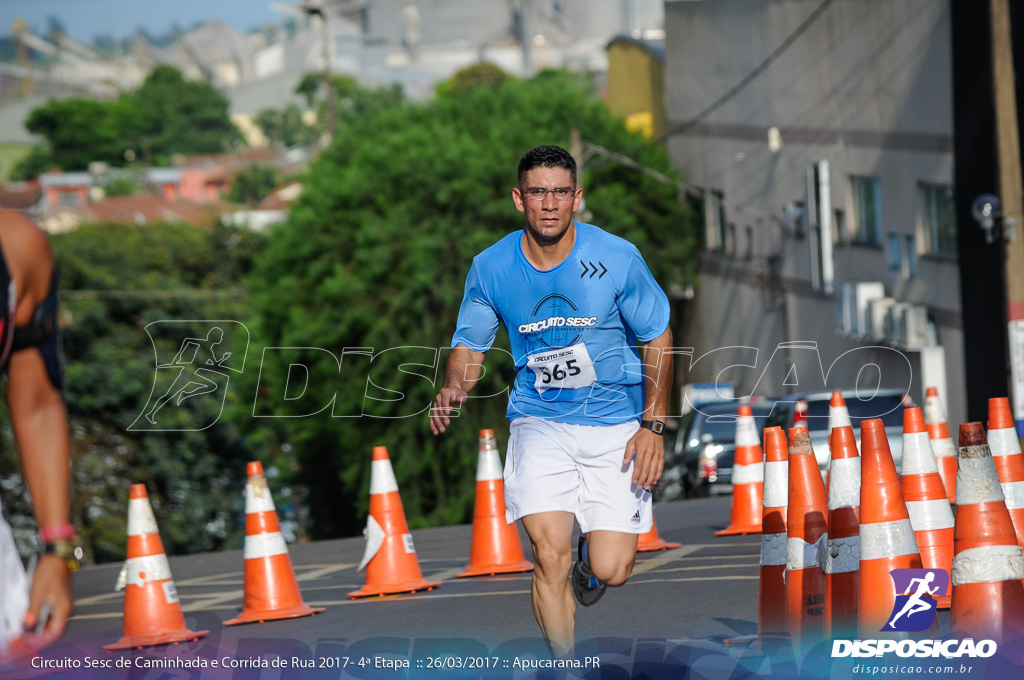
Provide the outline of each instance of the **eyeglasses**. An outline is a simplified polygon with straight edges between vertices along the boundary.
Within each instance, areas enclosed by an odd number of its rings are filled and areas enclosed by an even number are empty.
[[[548,193],[553,194],[554,198],[559,201],[566,201],[572,199],[576,192],[576,188],[561,187],[553,189],[533,188],[523,191],[523,193],[528,200],[539,202],[544,201]]]

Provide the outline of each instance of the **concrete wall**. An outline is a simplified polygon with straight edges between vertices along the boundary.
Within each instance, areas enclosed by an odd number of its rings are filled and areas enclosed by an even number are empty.
[[[722,193],[727,239],[704,254],[696,298],[688,311],[686,341],[695,347],[697,356],[716,347],[741,344],[757,347],[762,370],[780,342],[815,341],[825,369],[846,351],[874,343],[837,333],[836,295],[813,285],[812,271],[815,240],[805,222],[787,220],[783,205],[807,201],[807,171],[815,162],[829,161],[833,217],[843,219],[832,235],[835,282],[881,281],[895,299],[926,306],[946,355],[946,392],[942,395],[954,423],[964,418],[963,338],[956,257],[929,255],[922,230],[918,183],[952,184],[953,160],[949,8],[946,0],[846,0],[831,3],[817,18],[809,19],[822,3],[810,0],[719,0],[678,2],[666,1],[666,92],[671,158],[688,181]],[[873,176],[881,180],[881,245],[857,243],[850,176]],[[924,390],[918,353],[895,347],[908,357],[907,361],[890,349],[873,350],[885,386],[898,386],[909,362],[914,373],[911,395],[921,404]],[[749,368],[738,382],[765,395],[806,389],[783,385],[790,365],[777,360],[764,378]],[[910,236],[917,259],[916,276],[888,273],[888,234],[899,234],[903,259]],[[828,379],[828,388],[850,387],[857,381],[858,367],[840,366]],[[696,367],[690,380],[713,380],[714,361]],[[770,151],[767,137],[772,126],[781,132],[782,149]]]

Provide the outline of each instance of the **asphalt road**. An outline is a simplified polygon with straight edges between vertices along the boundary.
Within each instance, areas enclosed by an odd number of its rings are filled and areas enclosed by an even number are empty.
[[[831,659],[827,642],[795,658],[786,643],[763,650],[723,644],[726,639],[756,634],[760,536],[715,537],[714,532],[728,523],[732,496],[654,504],[660,537],[683,544],[678,549],[640,554],[629,584],[610,590],[595,607],[579,610],[576,618],[577,656],[582,667],[568,670],[538,668],[548,657],[530,606],[531,574],[456,578],[468,564],[472,530],[470,524],[413,531],[415,546],[423,576],[442,585],[431,591],[354,600],[346,595],[364,585],[363,573],[355,571],[365,548],[361,537],[290,546],[290,555],[306,604],[327,610],[312,617],[228,627],[222,623],[240,613],[244,588],[241,550],[169,558],[169,563],[189,629],[211,631],[199,641],[112,653],[100,649],[122,637],[123,594],[114,592],[120,564],[87,567],[75,575],[76,612],[61,643],[29,662],[29,667],[0,668],[0,679],[38,677],[68,678],[73,680],[207,678],[242,680],[354,678],[392,680],[416,678],[697,678],[718,679],[816,677],[859,678],[853,659]],[[939,622],[946,627],[949,614],[940,613]],[[524,552],[530,557],[529,545],[523,536]]]

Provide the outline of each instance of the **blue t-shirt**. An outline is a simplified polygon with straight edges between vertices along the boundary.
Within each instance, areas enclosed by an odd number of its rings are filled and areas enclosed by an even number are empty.
[[[545,271],[536,269],[522,253],[522,231],[511,233],[476,257],[469,272],[452,347],[462,343],[474,351],[489,351],[501,322],[509,333],[512,356],[517,373],[506,414],[510,421],[526,414],[564,423],[607,425],[639,420],[644,408],[643,370],[635,341],[652,341],[666,330],[669,320],[669,302],[634,245],[593,225],[576,222],[576,240],[571,254],[557,267]]]

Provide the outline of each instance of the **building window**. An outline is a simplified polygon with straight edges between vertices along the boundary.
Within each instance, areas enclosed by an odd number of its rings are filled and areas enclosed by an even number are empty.
[[[890,233],[888,237],[888,244],[887,263],[888,273],[890,278],[901,278],[903,273],[902,248],[901,249],[902,239],[899,233]]]
[[[905,248],[907,264],[906,273],[908,278],[913,278],[917,276],[917,250],[915,238],[913,235],[905,235]]]
[[[728,248],[727,235],[728,224],[727,226],[724,204],[724,193],[720,190],[711,190],[710,199],[705,206],[706,216],[705,214],[709,249],[724,251]]]
[[[921,225],[921,230],[926,240],[927,251],[931,253],[950,256],[957,256],[957,230],[953,189],[952,185],[944,184],[931,184],[921,182],[919,186]]]
[[[877,177],[867,177],[851,176],[851,189],[854,205],[854,215],[856,231],[855,238],[857,242],[874,245],[881,245],[882,228],[881,183]]]
[[[60,192],[58,196],[58,205],[62,207],[76,207],[80,205],[79,197],[77,192]]]

